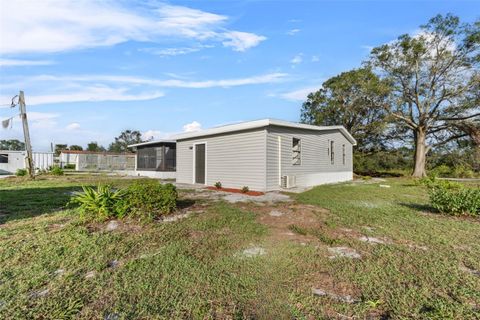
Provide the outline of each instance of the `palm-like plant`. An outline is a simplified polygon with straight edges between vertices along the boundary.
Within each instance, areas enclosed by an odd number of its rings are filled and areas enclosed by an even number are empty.
[[[115,190],[109,185],[99,185],[96,190],[93,187],[83,186],[83,193],[80,193],[72,198],[71,202],[76,203],[80,205],[80,210],[82,214],[82,218],[89,220],[102,221],[110,218],[118,214],[118,202],[124,197],[125,193],[123,190]]]

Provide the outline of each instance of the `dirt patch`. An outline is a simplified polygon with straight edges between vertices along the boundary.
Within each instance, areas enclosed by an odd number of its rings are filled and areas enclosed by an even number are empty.
[[[269,239],[272,241],[293,241],[302,244],[313,243],[319,245],[320,243],[317,237],[301,232],[302,228],[314,228],[319,229],[324,227],[324,221],[328,212],[327,210],[313,206],[288,203],[280,203],[272,206],[260,206],[248,203],[238,205],[243,210],[257,212],[257,221],[269,227],[270,231]]]
[[[217,191],[233,193],[240,193],[245,195],[254,196],[260,196],[265,194],[264,192],[254,191],[243,192],[243,191],[239,189],[229,188],[221,188],[211,187],[207,187],[207,189]]]

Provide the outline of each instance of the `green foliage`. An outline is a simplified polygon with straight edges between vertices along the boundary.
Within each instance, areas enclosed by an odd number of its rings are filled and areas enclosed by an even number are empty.
[[[63,169],[58,166],[53,166],[50,171],[51,174],[54,175],[59,176],[64,175],[64,173]]]
[[[441,212],[453,215],[463,215],[480,216],[480,188],[466,188],[464,187],[456,189],[448,188],[440,185],[436,185],[429,190],[430,199],[432,206]]]
[[[16,173],[14,174],[17,176],[26,176],[28,172],[26,169],[17,169]]]
[[[109,145],[109,151],[114,152],[127,152],[129,151],[128,146],[129,145],[142,142],[142,135],[139,131],[135,130],[125,130],[117,137],[115,137],[115,141]]]
[[[20,141],[16,139],[11,139],[9,140],[0,140],[0,150],[4,150],[21,151],[25,150],[25,143]]]
[[[64,169],[74,170],[76,167],[76,165],[74,164],[66,164],[65,166],[64,164]]]
[[[83,147],[78,145],[71,145],[69,148],[69,150],[76,151],[83,151]]]
[[[120,216],[123,212],[122,208],[119,207],[120,200],[125,196],[125,192],[122,190],[115,190],[109,185],[99,185],[96,190],[94,188],[86,186],[82,186],[83,192],[75,196],[71,199],[71,203],[79,204],[80,216],[83,221],[104,221],[114,217]]]
[[[248,193],[249,191],[249,187],[247,186],[243,186],[241,190],[242,193]]]
[[[436,178],[435,176],[419,179],[419,184],[427,186],[429,190],[429,195],[432,206],[440,212],[452,215],[467,215],[476,216],[480,215],[480,188],[469,188],[457,182],[450,181]]]
[[[71,202],[80,204],[81,217],[86,221],[102,221],[113,218],[122,218],[126,217],[137,218],[140,220],[151,220],[157,217],[171,213],[175,209],[178,196],[175,186],[171,184],[162,185],[157,181],[150,181],[138,181],[123,189],[114,190],[110,185],[99,185],[96,190],[91,187],[83,187],[83,193],[72,198]]]
[[[217,181],[214,185],[217,189],[221,189],[222,187],[222,183],[219,181]]]
[[[393,171],[408,171],[413,164],[412,161],[412,150],[405,148],[398,148],[400,149],[386,150],[370,153],[354,152],[353,158],[354,172],[358,174],[365,175],[377,176],[382,173]]]
[[[389,82],[380,79],[368,68],[360,68],[343,73],[327,80],[318,91],[309,94],[306,102],[302,104],[301,117],[302,122],[317,125],[343,125],[356,139],[358,143],[357,148],[362,151],[375,150],[383,146],[387,140],[384,136],[386,127],[386,111],[384,107],[385,102],[390,90]]]
[[[93,141],[89,143],[88,142],[86,151],[97,152],[101,152],[106,151],[104,147],[99,145],[98,142]]]
[[[169,183],[167,184],[162,184],[154,180],[136,181],[125,190],[125,197],[120,201],[119,206],[122,208],[123,214],[143,220],[150,220],[157,217],[171,213],[175,210],[178,194],[175,186]]]

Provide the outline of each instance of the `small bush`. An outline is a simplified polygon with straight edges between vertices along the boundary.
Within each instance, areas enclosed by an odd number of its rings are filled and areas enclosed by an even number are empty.
[[[220,189],[222,188],[222,183],[219,181],[214,184],[215,188]]]
[[[242,193],[248,193],[249,191],[249,187],[247,186],[243,186],[241,190]]]
[[[82,187],[83,193],[77,195],[72,198],[71,203],[75,203],[80,205],[80,218],[85,221],[103,221],[124,214],[123,208],[119,206],[120,200],[125,196],[125,192],[122,190],[114,190],[110,185],[99,185],[96,190],[91,187]]]
[[[75,170],[76,166],[75,164],[67,164],[63,166],[64,169]]]
[[[480,189],[467,188],[463,187],[459,188],[450,188],[440,185],[434,185],[429,191],[430,199],[432,206],[441,212],[453,215],[465,215],[480,216]]]
[[[434,168],[428,172],[429,176],[446,177],[450,176],[451,172],[451,168],[448,166],[444,164],[443,164]]]
[[[434,176],[431,177],[427,177],[419,180],[418,183],[427,186],[429,190],[430,201],[433,207],[443,213],[454,215],[470,215],[475,216],[480,215],[480,188],[468,188],[457,182],[438,179]]]
[[[28,172],[27,171],[26,169],[17,169],[16,173],[14,174],[17,176],[26,176]]]
[[[458,178],[474,178],[475,176],[475,174],[471,167],[464,165],[461,165],[457,166],[453,169],[452,176]]]
[[[177,191],[175,186],[171,184],[161,184],[157,181],[151,180],[153,181],[138,181],[129,186],[125,191],[125,196],[119,205],[122,209],[124,215],[149,220],[159,216],[168,214],[175,210],[178,196]]]
[[[51,174],[54,175],[59,176],[64,175],[64,172],[62,168],[61,170],[61,168],[57,166],[53,166],[50,171]]]

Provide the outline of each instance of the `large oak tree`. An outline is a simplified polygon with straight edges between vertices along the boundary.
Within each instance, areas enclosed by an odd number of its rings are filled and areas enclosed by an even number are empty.
[[[459,124],[475,119],[480,116],[478,93],[480,78],[479,66],[480,62],[480,20],[473,24],[462,24],[457,17],[450,15],[443,16],[438,15],[422,26],[416,36],[403,35],[393,42],[374,48],[371,53],[369,63],[380,76],[392,84],[392,92],[386,107],[390,115],[395,118],[400,130],[407,130],[413,139],[415,154],[413,176],[420,177],[425,176],[426,155],[431,148],[445,144],[468,134],[465,130],[459,130]]]
[[[342,125],[354,136],[358,143],[357,149],[362,152],[366,152],[381,149],[386,141],[384,134],[387,114],[385,106],[390,90],[389,82],[380,79],[368,68],[361,68],[342,73],[327,80],[318,91],[309,94],[306,102],[303,103],[301,113],[301,122],[318,125]]]

